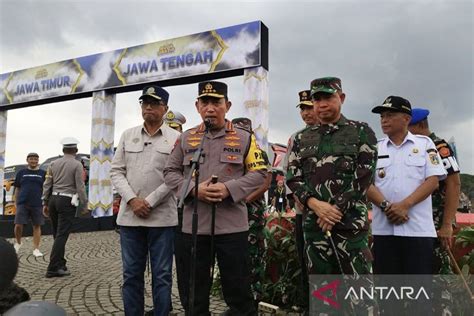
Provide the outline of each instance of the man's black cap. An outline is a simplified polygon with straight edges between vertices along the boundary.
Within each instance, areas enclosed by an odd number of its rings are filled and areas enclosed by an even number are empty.
[[[299,101],[300,101],[296,107],[300,107],[302,105],[310,106],[313,107],[313,104],[311,100],[311,91],[309,90],[303,90],[298,93],[299,95]]]
[[[198,98],[200,98],[206,96],[218,98],[222,98],[227,97],[227,86],[225,83],[216,81],[207,81],[203,82],[198,83]]]
[[[397,96],[390,96],[385,99],[385,100],[382,105],[377,106],[372,109],[372,113],[381,113],[385,111],[398,112],[405,113],[411,116],[412,115],[411,106],[410,102],[407,100],[401,97]]]
[[[146,96],[148,96],[162,101],[166,104],[168,104],[169,94],[167,91],[162,88],[158,86],[148,86],[143,89],[142,95],[138,99],[141,100]]]
[[[39,155],[38,154],[34,152],[31,152],[27,154],[27,158],[34,157],[40,158],[39,157]]]

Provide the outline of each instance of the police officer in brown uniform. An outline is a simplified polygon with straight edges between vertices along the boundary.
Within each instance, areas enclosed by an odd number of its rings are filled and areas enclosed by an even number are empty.
[[[209,122],[210,128],[207,134],[204,122],[182,134],[169,158],[168,162],[164,170],[165,182],[169,187],[181,192],[184,180],[189,175],[192,156],[203,141],[203,156],[200,162],[200,183],[198,189],[198,229],[194,311],[194,315],[209,315],[209,297],[211,282],[209,275],[211,260],[210,248],[211,216],[212,203],[217,203],[215,223],[215,251],[220,272],[224,298],[229,308],[228,315],[255,315],[256,313],[250,286],[250,276],[248,266],[248,219],[245,198],[262,185],[266,174],[266,165],[254,136],[244,129],[237,127],[224,118],[231,105],[227,97],[227,85],[221,82],[208,81],[198,84],[198,98],[195,105],[203,120]],[[183,219],[184,251],[190,258],[192,242],[192,201],[194,193],[194,181],[192,181],[186,195]],[[185,263],[185,280],[189,283],[190,261]],[[212,175],[218,176],[218,182],[214,184],[210,181]],[[189,284],[187,284],[185,302],[188,302],[189,292]]]
[[[66,268],[65,251],[65,246],[71,230],[76,211],[76,205],[72,204],[73,195],[78,194],[79,204],[85,209],[87,209],[87,199],[83,177],[83,166],[75,157],[78,150],[77,146],[78,142],[75,138],[67,137],[62,140],[63,150],[64,156],[52,162],[47,171],[45,181],[43,185],[43,213],[46,217],[50,217],[51,221],[54,239],[50,257],[50,262],[47,269],[46,277],[60,277],[70,275]]]

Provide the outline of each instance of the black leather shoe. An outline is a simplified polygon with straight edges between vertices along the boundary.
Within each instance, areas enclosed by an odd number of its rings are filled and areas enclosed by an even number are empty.
[[[71,273],[62,269],[58,269],[57,271],[47,271],[46,276],[46,278],[58,277],[69,276]]]

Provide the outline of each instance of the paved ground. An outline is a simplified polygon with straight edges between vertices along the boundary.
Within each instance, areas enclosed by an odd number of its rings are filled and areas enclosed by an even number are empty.
[[[69,239],[66,252],[67,265],[72,275],[61,278],[44,278],[49,259],[49,254],[52,243],[52,236],[43,236],[40,249],[46,256],[37,258],[32,255],[32,237],[22,238],[22,247],[19,254],[20,266],[15,282],[26,289],[33,300],[44,300],[56,303],[65,309],[69,315],[124,315],[121,293],[122,276],[120,247],[119,246],[119,235],[113,231],[81,233],[72,234]],[[174,310],[172,315],[184,315],[184,311],[180,305],[176,283],[174,278],[172,297]],[[226,304],[220,299],[216,297],[211,297],[211,311],[218,315],[226,310]],[[150,279],[146,272],[145,309],[150,309],[152,305]]]

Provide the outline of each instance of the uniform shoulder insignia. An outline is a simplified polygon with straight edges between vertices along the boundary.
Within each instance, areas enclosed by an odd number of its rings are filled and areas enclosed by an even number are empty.
[[[432,148],[431,148],[427,150],[427,151],[430,161],[432,165],[438,165],[440,163],[436,149]]]
[[[248,133],[252,133],[253,132],[249,129],[239,125],[234,125],[234,128],[237,129],[244,131]]]
[[[445,146],[441,146],[443,147],[438,148],[439,153],[442,158],[445,158],[450,156],[451,154],[449,147]]]

